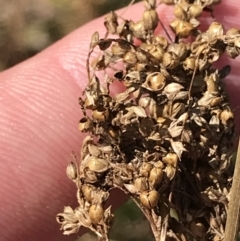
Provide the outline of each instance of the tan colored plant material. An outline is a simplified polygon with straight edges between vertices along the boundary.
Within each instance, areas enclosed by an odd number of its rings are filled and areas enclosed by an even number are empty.
[[[133,199],[148,219],[156,241],[224,240],[230,193],[233,175],[232,160],[234,128],[234,117],[222,85],[223,80],[230,71],[229,65],[220,70],[212,66],[225,52],[233,59],[240,54],[240,30],[233,28],[225,32],[222,23],[212,22],[206,32],[198,30],[200,14],[207,8],[213,9],[214,5],[221,1],[191,0],[163,0],[164,3],[173,5],[176,19],[169,24],[175,35],[175,43],[161,35],[154,36],[155,29],[161,22],[156,11],[156,0],[143,0],[145,10],[140,20],[136,22],[120,18],[114,11],[105,18],[104,24],[107,32],[102,40],[97,31],[92,35],[87,63],[88,83],[81,98],[79,100],[84,116],[79,123],[79,131],[90,133],[82,143],[80,165],[76,160],[67,167],[67,176],[76,183],[79,206],[74,209],[65,206],[63,213],[57,214],[57,220],[65,234],[75,233],[83,226],[95,232],[100,240],[109,240],[109,234],[113,221],[112,207],[106,207],[106,202],[109,197],[109,191],[114,188],[120,188]],[[113,95],[110,90],[113,82],[121,82],[125,88],[123,92]],[[105,78],[99,81],[99,71],[105,72]],[[92,54],[96,50],[101,52],[94,60]],[[116,38],[108,38],[108,34],[115,34]],[[135,39],[140,40],[141,44],[135,45]],[[191,36],[191,41],[184,39]]]

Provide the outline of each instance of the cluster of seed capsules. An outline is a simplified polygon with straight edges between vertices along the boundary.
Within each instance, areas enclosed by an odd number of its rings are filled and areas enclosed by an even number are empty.
[[[79,130],[89,134],[82,143],[80,166],[72,162],[67,168],[67,176],[76,183],[78,189],[77,194],[79,205],[76,209],[65,207],[64,212],[57,215],[57,220],[65,234],[76,233],[82,225],[95,232],[100,240],[109,240],[109,232],[114,218],[110,207],[106,208],[105,204],[111,189],[119,188],[129,195],[141,209],[149,221],[156,240],[222,240],[223,236],[233,171],[231,160],[234,131],[234,117],[222,86],[223,79],[228,75],[231,67],[227,66],[220,70],[213,68],[212,64],[217,61],[225,51],[232,58],[239,56],[240,46],[240,31],[234,28],[224,32],[223,26],[217,22],[213,22],[205,33],[197,29],[199,23],[197,19],[205,8],[210,8],[219,1],[182,0],[177,1],[163,0],[168,4],[175,4],[174,13],[177,18],[170,25],[176,36],[174,42],[161,35],[153,35],[160,21],[156,10],[156,2],[152,0],[144,0],[145,10],[140,20],[135,22],[121,18],[113,11],[105,19],[106,35],[102,40],[96,31],[92,36],[87,64],[89,82],[79,102],[84,116],[79,123]],[[124,89],[121,93],[113,94],[112,87],[116,82],[121,83]],[[185,37],[192,36],[193,41],[186,41]],[[107,37],[116,34],[117,38]],[[99,79],[103,72],[103,81]],[[97,48],[99,53],[93,54]]]

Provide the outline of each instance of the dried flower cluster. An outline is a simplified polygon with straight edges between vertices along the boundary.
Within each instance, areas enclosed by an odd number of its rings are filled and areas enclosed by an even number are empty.
[[[81,226],[87,227],[96,233],[100,240],[109,240],[108,235],[114,218],[110,207],[106,208],[106,201],[112,188],[119,188],[129,195],[137,204],[149,221],[156,241],[223,240],[232,178],[231,158],[234,129],[233,121],[234,117],[222,87],[222,81],[230,71],[229,65],[220,70],[213,67],[213,63],[217,61],[224,52],[234,59],[240,52],[240,31],[234,28],[230,29],[225,33],[222,24],[213,22],[205,33],[198,29],[199,17],[205,8],[211,9],[219,0],[163,0],[164,3],[173,4],[176,18],[170,25],[176,37],[174,42],[161,35],[154,35],[154,31],[160,22],[156,9],[156,0],[144,0],[145,10],[140,20],[136,22],[120,18],[114,11],[105,18],[104,24],[107,30],[105,37],[101,40],[97,31],[92,36],[87,64],[89,82],[83,94],[84,98],[79,100],[84,115],[79,124],[79,129],[90,134],[83,140],[80,166],[71,162],[67,168],[67,176],[77,184],[77,196],[79,204],[78,208],[65,207],[64,212],[57,215],[57,219],[65,235],[77,232]],[[113,95],[111,88],[115,82],[121,82],[125,89],[123,92]],[[101,82],[98,77],[99,70],[105,72],[105,79]],[[100,49],[96,58],[92,59],[94,49]],[[109,34],[118,36],[110,39]],[[191,36],[191,42],[185,39]]]

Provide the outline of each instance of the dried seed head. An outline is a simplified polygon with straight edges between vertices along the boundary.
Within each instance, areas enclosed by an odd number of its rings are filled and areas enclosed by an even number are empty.
[[[90,157],[86,160],[86,165],[91,171],[99,173],[105,172],[109,168],[108,161],[103,159],[92,156],[88,156]]]
[[[227,126],[230,120],[233,121],[234,117],[234,115],[232,111],[230,110],[223,110],[220,115],[220,118],[224,126]]]
[[[104,215],[104,210],[101,204],[94,204],[90,207],[89,212],[89,217],[92,223],[95,224],[99,224],[99,222],[103,219]]]
[[[119,43],[115,43],[113,44],[112,44],[111,48],[112,54],[113,54],[120,57],[124,56],[125,53],[126,55],[127,49],[122,48],[121,44],[120,46]]]
[[[134,36],[140,39],[144,39],[146,35],[146,30],[144,24],[145,23],[141,20],[135,23],[131,21],[130,22],[129,27],[132,32],[133,32]]]
[[[186,70],[194,71],[195,67],[195,63],[196,59],[193,57],[188,57],[188,59],[187,57],[183,63],[183,68]]]
[[[94,193],[96,190],[96,189],[93,185],[85,184],[81,186],[81,190],[85,198],[88,202],[92,202],[94,194]]]
[[[82,117],[84,118],[80,119],[78,126],[78,129],[83,132],[87,132],[91,130],[93,126],[93,124],[91,120],[92,119],[90,119],[87,117]]]
[[[176,168],[175,167],[171,165],[167,165],[164,171],[165,172],[167,177],[168,177],[169,180],[172,180],[174,177],[176,172]]]
[[[189,8],[189,13],[191,17],[192,18],[196,18],[200,17],[200,16],[202,13],[202,7],[198,4],[191,4]]]
[[[135,53],[131,51],[130,51],[126,53],[123,59],[127,64],[129,64],[133,65],[137,63],[138,61],[137,57]]]
[[[152,187],[156,187],[157,186],[162,182],[163,176],[163,170],[160,168],[154,167],[150,172],[149,179],[148,179],[150,184],[151,184]]]
[[[187,12],[182,8],[180,4],[179,5],[175,5],[174,10],[174,14],[176,18],[183,20],[187,18]]]
[[[139,177],[134,180],[134,185],[137,191],[138,192],[140,193],[144,191],[148,190],[148,185],[145,177]]]
[[[159,193],[155,190],[153,190],[148,192],[146,191],[140,194],[140,201],[143,206],[152,209],[150,208],[154,208],[158,203],[159,199]]]
[[[169,165],[173,165],[171,166],[175,167],[177,166],[178,158],[178,157],[176,153],[168,153],[167,155],[162,158],[162,161],[167,164]]]
[[[86,183],[95,183],[99,180],[98,179],[97,173],[91,170],[87,167],[83,169],[83,173],[85,180],[86,178]]]
[[[160,35],[157,35],[153,37],[153,44],[161,47],[165,50],[168,46],[168,41],[165,37]]]
[[[166,68],[171,69],[173,69],[179,65],[180,61],[179,57],[173,52],[165,52],[163,55],[163,64]]]
[[[111,11],[105,18],[104,24],[107,30],[110,34],[115,34],[118,26],[117,18],[117,14],[115,12]]]
[[[159,72],[155,72],[150,74],[149,74],[146,79],[146,80],[142,86],[145,88],[155,92],[156,91],[162,90],[164,87],[166,83],[166,78]]]
[[[237,35],[239,35],[240,34],[240,30],[236,28],[230,28],[226,33],[226,35],[231,37]]]
[[[92,114],[93,118],[98,121],[104,121],[109,117],[109,113],[108,109],[102,108],[94,110],[93,109]]]
[[[154,166],[150,163],[143,162],[143,163],[140,168],[139,173],[143,176],[148,177],[150,172],[153,167]]]
[[[70,178],[68,179],[74,180],[72,181],[76,180],[77,176],[77,169],[76,165],[72,162],[67,166],[66,173],[68,177]]]
[[[177,19],[173,21],[170,24],[171,29],[173,30],[175,34],[181,38],[185,38],[189,36],[192,32],[194,29],[193,25],[191,23]]]
[[[152,46],[152,47],[149,51],[149,52],[153,57],[159,61],[161,61],[163,57],[164,51],[164,49],[160,46]]]
[[[219,36],[222,36],[224,33],[223,25],[217,22],[213,22],[210,26],[209,25],[208,32],[211,38],[215,38]]]
[[[153,31],[156,28],[158,24],[159,18],[158,20],[158,15],[155,9],[149,9],[151,10],[146,10],[144,11],[142,19],[144,26],[145,29]]]

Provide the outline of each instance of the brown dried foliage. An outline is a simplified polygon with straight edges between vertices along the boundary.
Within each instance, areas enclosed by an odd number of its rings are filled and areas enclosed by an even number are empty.
[[[77,184],[78,208],[65,207],[64,212],[57,215],[57,219],[65,235],[77,232],[82,225],[97,233],[99,240],[109,240],[108,234],[114,220],[110,207],[106,208],[105,204],[111,188],[119,188],[129,195],[137,204],[149,220],[155,239],[159,241],[168,240],[182,241],[191,240],[223,240],[233,171],[231,160],[234,129],[233,121],[234,117],[222,86],[223,80],[230,71],[229,65],[219,71],[212,66],[225,51],[232,59],[239,55],[240,47],[240,31],[233,28],[225,32],[221,23],[213,22],[205,33],[198,29],[199,17],[204,9],[208,8],[212,9],[217,0],[202,1],[172,0],[162,0],[167,4],[173,4],[176,18],[170,25],[176,37],[174,44],[162,35],[155,36],[154,32],[160,21],[157,14],[155,0],[144,0],[145,10],[140,20],[136,22],[120,18],[114,11],[105,18],[106,36],[101,40],[97,31],[92,36],[87,64],[89,82],[79,100],[84,116],[79,123],[79,129],[90,134],[84,139],[81,150],[81,163],[70,163],[67,169],[67,176]],[[121,82],[125,87],[124,91],[114,96],[109,89],[114,82]],[[101,82],[97,76],[99,71],[104,71],[106,78]],[[101,52],[93,61],[91,57],[96,48]],[[141,40],[140,46],[135,44],[135,39]],[[108,34],[116,35],[116,38],[108,38]],[[191,35],[192,42],[184,40]]]

